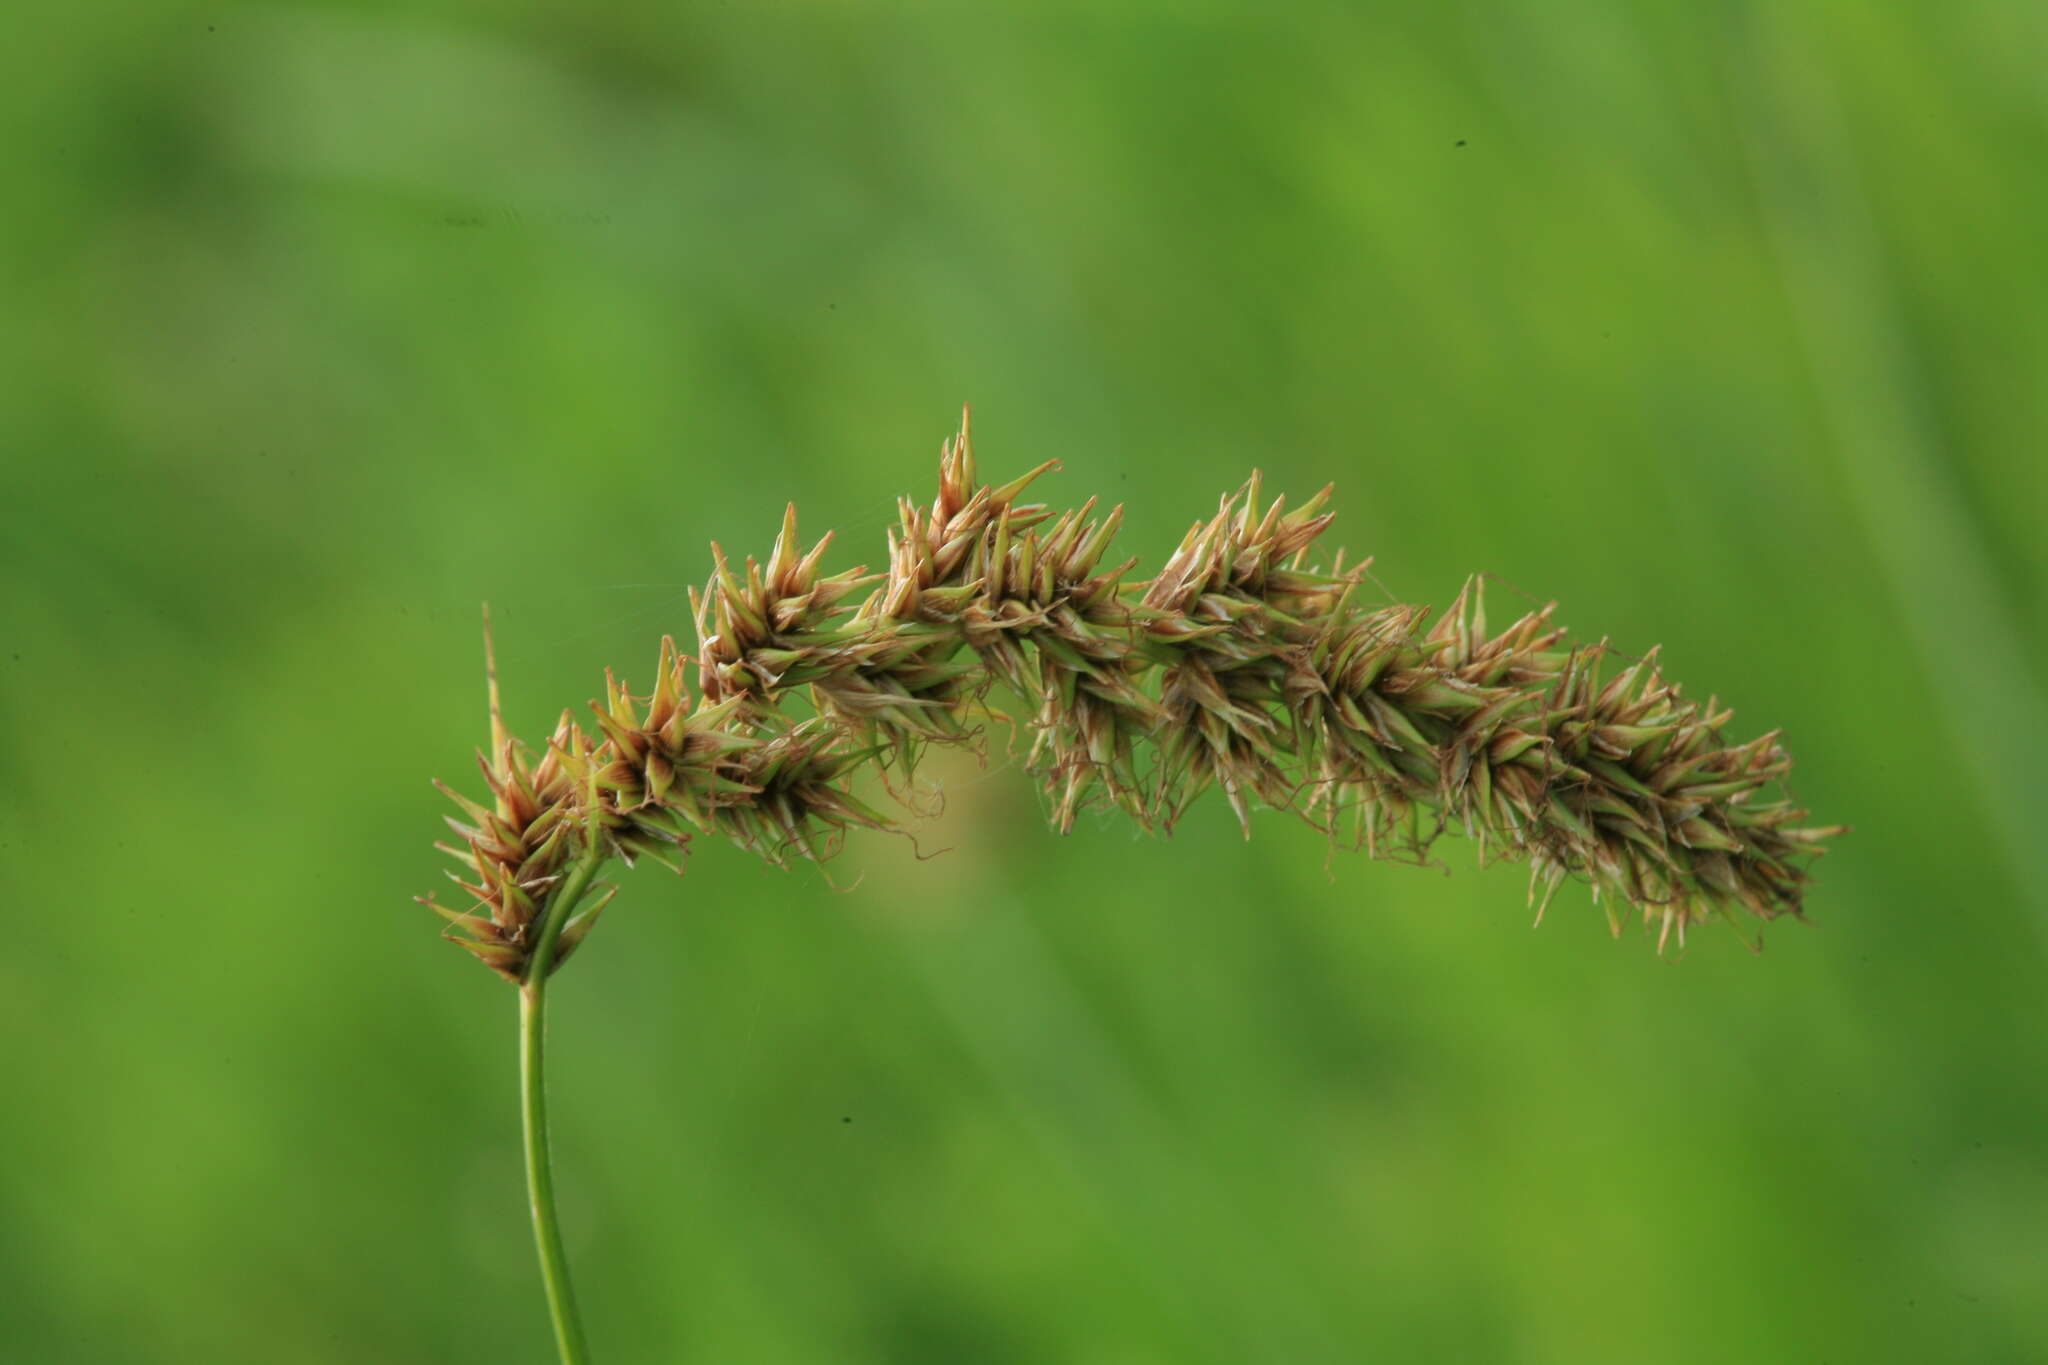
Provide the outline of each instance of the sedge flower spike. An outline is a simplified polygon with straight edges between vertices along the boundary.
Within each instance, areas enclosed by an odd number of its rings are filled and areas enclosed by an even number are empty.
[[[979,483],[967,421],[942,450],[938,495],[927,507],[903,501],[880,571],[823,572],[831,535],[805,549],[792,505],[768,558],[735,563],[714,543],[714,575],[691,599],[698,639],[694,658],[665,638],[647,697],[609,676],[590,731],[566,712],[537,756],[504,732],[492,674],[492,749],[481,757],[490,803],[454,797],[456,881],[473,904],[458,912],[432,902],[454,939],[509,981],[527,983],[545,943],[550,972],[583,940],[612,892],[607,887],[544,936],[550,910],[580,864],[650,857],[678,868],[695,835],[720,835],[775,863],[828,857],[850,828],[897,829],[902,822],[854,794],[863,768],[906,780],[927,745],[981,745],[994,686],[1023,699],[1029,767],[1046,786],[1054,824],[1064,832],[1094,802],[1119,806],[1146,828],[1168,832],[1202,791],[1218,788],[1248,834],[1254,806],[1292,812],[1370,855],[1419,859],[1446,828],[1472,835],[1484,856],[1526,860],[1537,917],[1566,878],[1588,881],[1618,934],[1625,906],[1656,928],[1659,951],[1703,922],[1798,915],[1809,862],[1842,827],[1803,826],[1805,811],[1770,790],[1791,767],[1775,731],[1741,744],[1723,738],[1730,711],[1685,699],[1655,661],[1569,640],[1547,605],[1493,631],[1477,578],[1430,624],[1428,607],[1367,604],[1368,563],[1316,562],[1329,488],[1295,508],[1264,499],[1258,474],[1193,528],[1150,581],[1126,581],[1137,562],[1110,554],[1124,509],[1055,511],[1021,497],[1056,461],[998,487]]]
[[[614,894],[595,879],[606,863],[650,857],[678,869],[697,835],[723,836],[776,864],[828,858],[850,828],[899,829],[901,822],[854,793],[864,769],[900,790],[930,744],[979,747],[997,712],[987,697],[997,687],[1022,700],[1029,756],[1062,832],[1092,803],[1118,806],[1146,828],[1168,832],[1204,790],[1219,788],[1248,836],[1254,806],[1291,812],[1368,855],[1422,860],[1435,837],[1454,827],[1477,839],[1482,856],[1526,860],[1538,919],[1564,879],[1588,881],[1618,935],[1624,905],[1657,927],[1658,950],[1703,922],[1798,915],[1809,861],[1840,828],[1802,826],[1805,811],[1772,790],[1791,766],[1774,732],[1742,744],[1723,739],[1727,710],[1686,700],[1655,663],[1569,640],[1546,606],[1490,631],[1480,579],[1470,580],[1433,625],[1427,607],[1367,603],[1368,562],[1316,561],[1329,488],[1291,511],[1252,480],[1191,529],[1150,581],[1126,582],[1137,562],[1110,554],[1123,509],[1054,511],[1020,499],[1053,462],[999,487],[979,483],[966,419],[942,449],[938,497],[926,508],[903,500],[882,570],[822,571],[831,536],[803,548],[792,505],[768,559],[736,565],[713,543],[714,576],[691,600],[698,638],[694,658],[664,638],[651,693],[638,697],[611,674],[589,730],[566,711],[538,755],[511,736],[503,720],[486,619],[491,745],[480,757],[488,803],[443,788],[461,810],[449,818],[466,910],[425,902],[448,921],[448,936],[519,988],[521,1104],[529,1199],[546,1301],[563,1365],[589,1365],[554,1199],[544,1076],[546,987]]]

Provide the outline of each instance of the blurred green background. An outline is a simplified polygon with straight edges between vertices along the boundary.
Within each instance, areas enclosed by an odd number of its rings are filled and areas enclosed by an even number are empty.
[[[477,603],[494,603],[513,724],[530,735],[596,691],[606,664],[642,685],[713,539],[765,551],[786,498],[873,561],[897,493],[923,494],[964,399],[991,476],[1062,458],[1050,497],[1128,501],[1127,545],[1151,564],[1254,465],[1283,490],[1339,483],[1339,534],[1403,599],[1441,604],[1478,568],[1560,603],[1576,633],[1665,649],[1674,677],[1735,704],[1740,738],[1782,725],[1816,816],[1858,826],[1821,867],[1810,926],[1776,925],[1759,960],[1722,932],[1663,963],[1569,888],[1532,935],[1519,874],[1445,845],[1452,876],[1326,855],[1314,833],[1267,816],[1248,846],[1213,802],[1164,843],[1105,818],[1058,840],[1021,773],[938,764],[949,807],[921,842],[855,840],[829,882],[702,845],[685,880],[643,867],[556,991],[557,1139],[569,1235],[595,1346],[605,1362],[2015,1362],[2048,1359],[2048,898],[2037,858],[2048,756],[2048,297],[2040,248],[2048,204],[2048,21],[2032,0],[1236,7],[1214,4],[580,6],[88,6],[6,44],[0,535],[0,878],[12,939],[0,963],[0,1358],[12,1363],[550,1360],[517,1167],[512,991],[446,945],[409,897],[438,884],[436,774],[463,782],[484,727]]]

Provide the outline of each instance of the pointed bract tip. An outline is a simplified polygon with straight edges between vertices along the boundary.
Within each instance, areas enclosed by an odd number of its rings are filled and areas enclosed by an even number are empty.
[[[487,692],[491,729],[491,748],[493,769],[499,776],[504,776],[509,758],[509,733],[503,718],[491,615],[489,604],[482,603],[482,620],[486,658]]]

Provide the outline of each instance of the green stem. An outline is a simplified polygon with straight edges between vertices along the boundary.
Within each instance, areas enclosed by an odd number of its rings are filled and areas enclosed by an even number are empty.
[[[589,1355],[573,1293],[556,1210],[547,1124],[544,1064],[546,988],[558,938],[573,909],[587,891],[602,860],[602,844],[593,844],[592,851],[579,860],[546,911],[520,992],[520,1047],[522,1112],[525,1158],[533,1226],[548,1304],[563,1365],[588,1365]]]

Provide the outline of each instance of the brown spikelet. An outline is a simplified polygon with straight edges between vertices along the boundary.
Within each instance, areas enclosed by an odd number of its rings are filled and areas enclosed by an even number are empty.
[[[880,571],[821,572],[830,535],[804,549],[793,504],[766,559],[733,561],[714,543],[712,578],[691,596],[699,643],[691,660],[666,638],[646,697],[609,676],[591,739],[565,714],[538,762],[505,732],[490,662],[492,749],[482,763],[492,806],[455,795],[467,910],[436,907],[463,946],[512,981],[528,970],[530,932],[567,864],[601,838],[604,854],[681,864],[693,833],[718,833],[776,863],[830,856],[848,829],[899,825],[855,796],[850,781],[866,765],[907,778],[926,744],[980,745],[996,684],[1023,700],[1030,757],[1061,830],[1099,801],[1168,831],[1203,791],[1219,789],[1249,835],[1253,809],[1288,810],[1371,855],[1417,859],[1452,825],[1476,839],[1483,857],[1526,859],[1538,920],[1565,878],[1587,881],[1619,932],[1618,907],[1633,906],[1664,947],[1707,920],[1799,914],[1806,864],[1841,828],[1800,826],[1806,813],[1775,791],[1791,765],[1774,732],[1740,744],[1725,737],[1728,711],[1689,700],[1663,676],[1656,652],[1628,660],[1605,643],[1573,644],[1544,605],[1493,629],[1481,580],[1468,581],[1446,610],[1360,604],[1370,561],[1316,563],[1331,488],[1295,508],[1265,499],[1258,473],[1189,532],[1150,581],[1124,581],[1135,562],[1110,555],[1124,508],[1055,511],[1018,500],[1054,461],[998,488],[979,484],[967,418],[941,451],[938,495],[928,507],[901,502]],[[568,921],[556,963],[586,934],[603,902]]]
[[[539,760],[509,734],[503,720],[488,610],[485,614],[486,667],[491,729],[491,753],[477,756],[492,803],[473,802],[442,783],[435,784],[457,804],[464,818],[447,817],[460,845],[437,843],[463,870],[447,874],[471,903],[455,911],[428,897],[417,898],[448,922],[446,936],[514,984],[524,980],[538,924],[566,868],[585,844],[579,823],[585,801],[583,779],[593,759],[590,743],[565,711]],[[595,919],[596,910],[585,910],[583,919]]]

